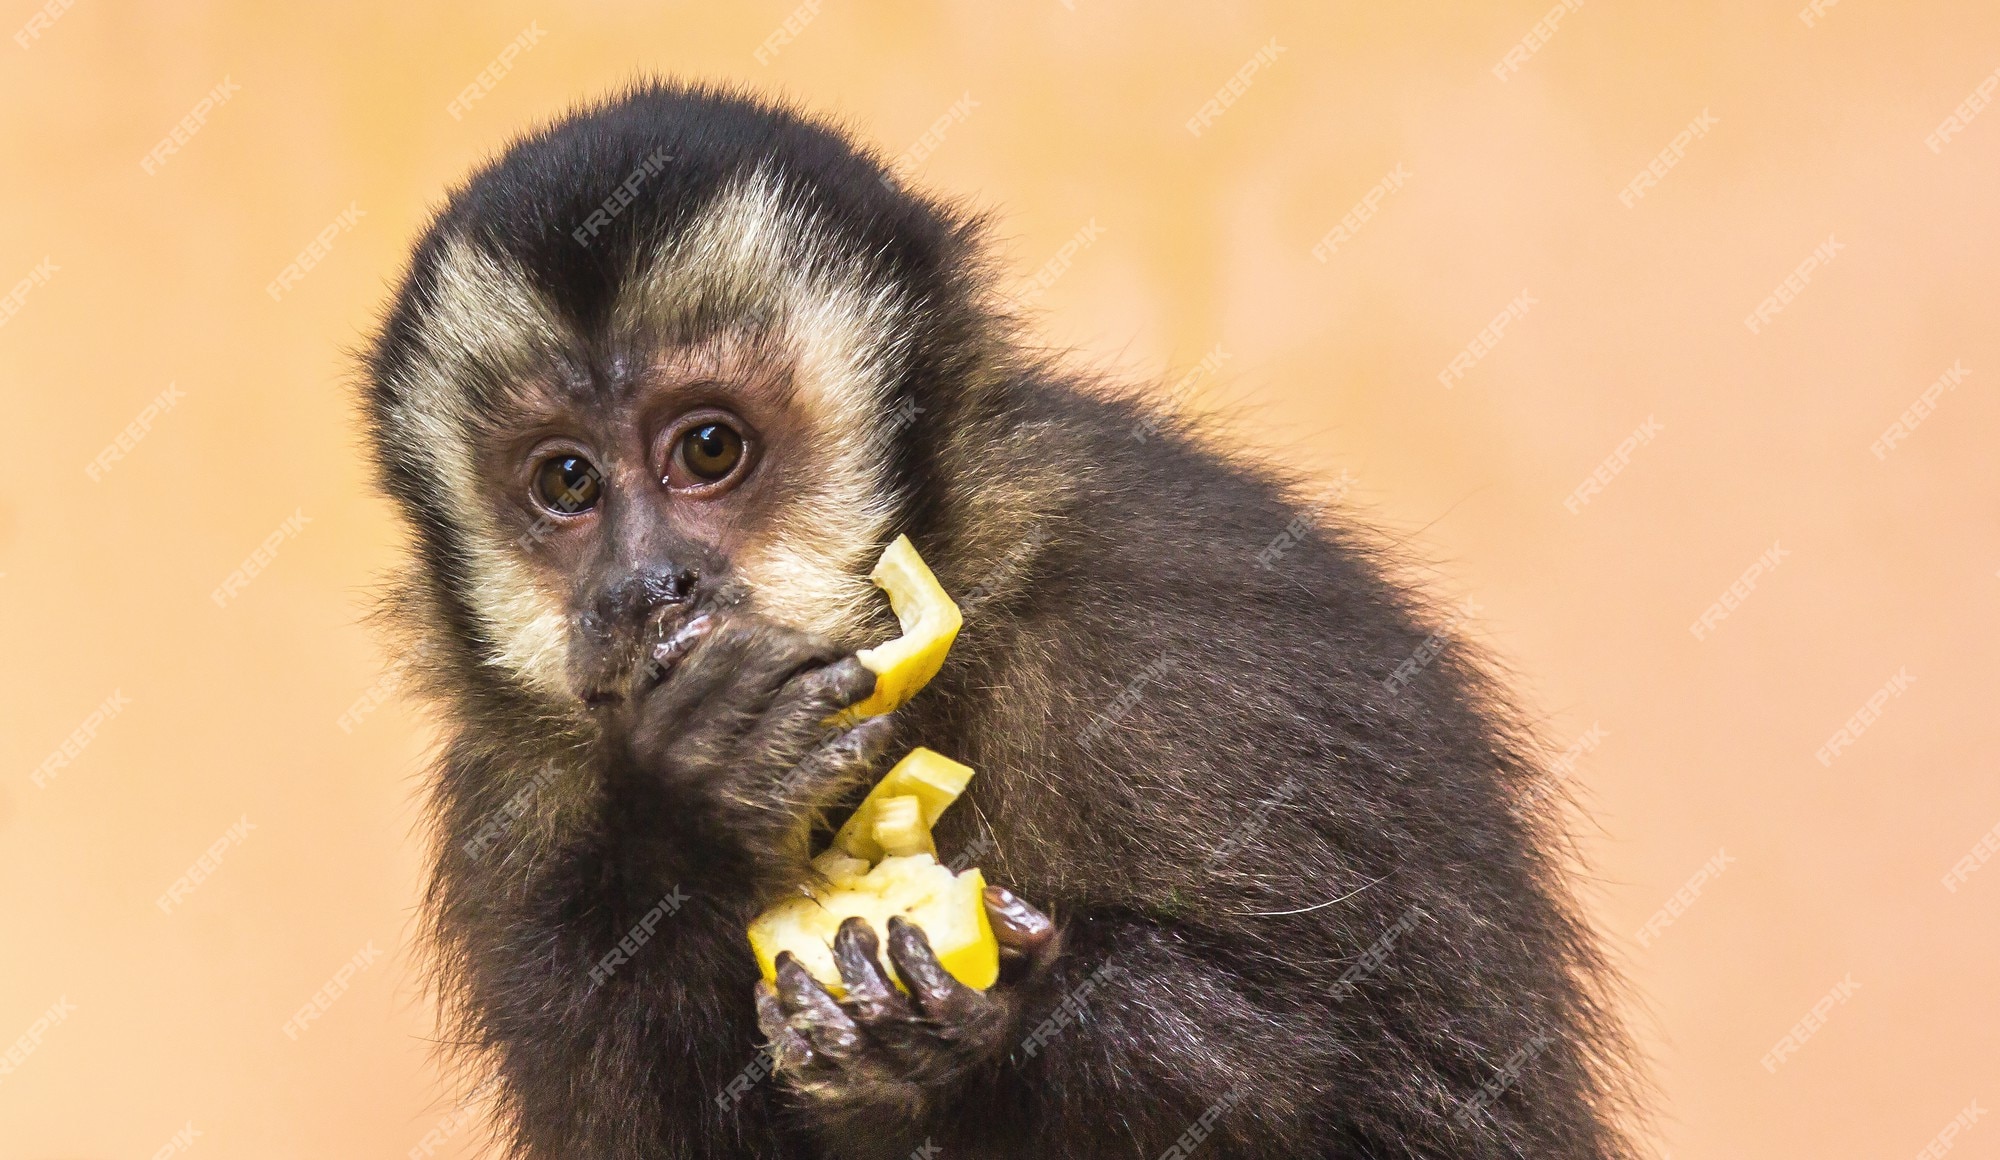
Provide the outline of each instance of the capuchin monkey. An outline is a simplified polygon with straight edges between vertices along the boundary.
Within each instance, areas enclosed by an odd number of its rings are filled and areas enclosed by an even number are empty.
[[[456,190],[421,238],[367,358],[366,410],[379,474],[411,530],[412,558],[387,607],[445,729],[433,786],[435,861],[426,900],[448,1043],[490,1087],[509,1154],[539,1160],[712,1157],[1626,1157],[1624,1051],[1598,951],[1571,898],[1540,751],[1474,655],[1389,570],[1375,539],[1306,506],[1301,491],[1241,450],[1036,352],[1001,296],[974,216],[898,183],[879,156],[820,120],[733,91],[649,83],[522,138]],[[974,766],[978,776],[936,829],[942,861],[982,867],[1005,970],[983,993],[947,975],[916,927],[849,922],[838,938],[846,995],[838,1001],[791,959],[764,985],[744,933],[754,915],[813,880],[808,860],[894,758],[921,744]],[[934,682],[899,711],[843,730],[825,723],[875,683],[853,654],[898,631],[868,570],[896,535],[907,533],[967,618]],[[887,985],[873,960],[883,946],[910,991]]]

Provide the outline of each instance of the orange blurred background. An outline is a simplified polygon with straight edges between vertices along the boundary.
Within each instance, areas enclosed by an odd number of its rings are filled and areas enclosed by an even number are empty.
[[[891,156],[920,151],[916,180],[992,208],[1009,269],[1025,280],[1081,233],[1089,240],[1037,301],[1048,342],[1166,389],[1220,349],[1189,402],[1330,483],[1350,472],[1349,503],[1407,545],[1442,600],[1474,603],[1476,635],[1508,664],[1555,748],[1572,750],[1587,901],[1630,980],[1632,1018],[1658,1094],[1657,1150],[1678,1157],[1914,1155],[1975,1101],[2000,1102],[2000,875],[1977,852],[2000,817],[1993,676],[2000,589],[1993,438],[2000,413],[2000,111],[1973,107],[2000,62],[2000,9],[1980,3],[1595,3],[1549,4],[846,3],[325,5],[79,3],[38,20],[26,0],[1,13],[0,414],[22,478],[0,493],[0,1059],[0,1155],[38,1159],[406,1156],[443,1124],[441,1157],[480,1154],[435,1063],[411,934],[421,869],[419,780],[428,734],[359,618],[398,541],[359,455],[352,361],[429,207],[512,134],[643,72],[738,80],[839,117]],[[346,963],[364,964],[303,1034],[284,1026]],[[1261,51],[1263,62],[1203,127],[1199,110]],[[1960,1155],[2000,1155],[2000,1128],[1976,1121]],[[1858,712],[1865,731],[1816,757]],[[1565,504],[1606,460],[1601,490]]]

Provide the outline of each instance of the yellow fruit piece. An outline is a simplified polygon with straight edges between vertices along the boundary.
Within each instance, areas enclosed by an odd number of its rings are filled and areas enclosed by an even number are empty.
[[[887,853],[875,835],[877,812],[885,799],[908,796],[917,799],[925,828],[933,827],[946,808],[963,792],[975,772],[971,767],[952,760],[928,748],[918,747],[910,752],[885,774],[835,836],[831,848],[870,863],[880,860]]]
[[[898,857],[926,854],[935,859],[937,853],[929,827],[924,821],[919,799],[911,795],[886,798],[878,803],[872,828],[873,836],[887,856]]]
[[[813,865],[825,881],[763,912],[748,927],[749,940],[765,980],[775,980],[777,955],[788,950],[836,997],[845,993],[830,947],[841,923],[850,916],[866,919],[882,945],[881,962],[889,978],[904,987],[886,953],[888,919],[899,915],[921,928],[943,967],[967,986],[984,990],[998,978],[998,947],[983,900],[984,878],[976,867],[957,874],[938,864],[931,826],[964,790],[974,770],[921,746],[908,754],[878,782]],[[903,635],[856,655],[878,678],[871,696],[833,718],[844,725],[898,709],[937,674],[962,624],[962,615],[904,535],[884,551],[870,578],[887,593]]]
[[[830,948],[841,922],[854,915],[865,919],[877,935],[884,972],[898,987],[907,990],[887,955],[888,918],[899,915],[921,927],[943,967],[963,984],[983,991],[998,978],[998,948],[983,901],[984,877],[976,867],[955,875],[929,854],[887,857],[870,869],[863,861],[831,851],[814,862],[829,881],[809,896],[788,900],[764,912],[749,926],[749,940],[765,980],[775,980],[777,954],[788,950],[837,998],[845,991]]]
[[[858,660],[878,677],[875,689],[868,698],[844,711],[835,719],[850,723],[894,710],[904,704],[937,674],[963,622],[960,610],[943,589],[906,536],[899,536],[884,552],[869,577],[886,592],[902,629],[900,636],[881,645],[857,652]]]
[[[844,992],[830,946],[842,920],[853,915],[866,919],[884,946],[883,965],[893,979],[895,973],[886,956],[887,920],[899,914],[922,928],[943,966],[964,984],[981,990],[992,985],[998,975],[998,948],[983,901],[983,875],[974,867],[956,875],[938,863],[930,828],[966,787],[974,769],[921,746],[908,754],[879,781],[813,866],[826,882],[765,911],[749,927],[749,939],[765,979],[774,981],[777,954],[788,950],[837,997]]]

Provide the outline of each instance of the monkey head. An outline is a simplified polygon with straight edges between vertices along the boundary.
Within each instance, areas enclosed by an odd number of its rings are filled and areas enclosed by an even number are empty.
[[[400,604],[459,668],[452,683],[531,701],[536,714],[575,717],[619,703],[650,670],[648,650],[706,607],[743,609],[852,651],[890,623],[864,574],[882,545],[914,517],[909,508],[938,454],[923,438],[979,405],[981,334],[993,326],[966,220],[888,184],[880,167],[821,129],[767,109],[660,90],[590,131],[527,138],[461,188],[425,233],[370,359],[369,413],[387,486],[419,533],[422,565]],[[622,175],[608,190],[573,181],[581,151],[591,172]],[[941,375],[954,382],[948,401],[924,390]]]

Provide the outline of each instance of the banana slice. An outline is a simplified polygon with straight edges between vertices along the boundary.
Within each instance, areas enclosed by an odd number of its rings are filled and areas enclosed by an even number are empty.
[[[881,645],[856,653],[862,664],[876,674],[877,686],[868,698],[844,711],[837,719],[850,723],[889,712],[905,703],[937,674],[963,622],[961,613],[905,535],[897,538],[883,553],[869,578],[886,592],[903,634]]]

